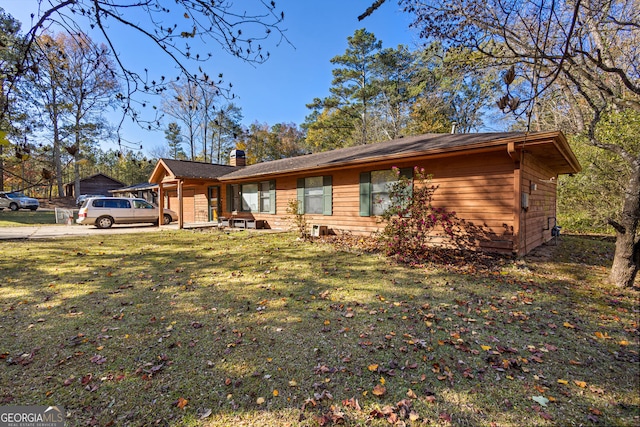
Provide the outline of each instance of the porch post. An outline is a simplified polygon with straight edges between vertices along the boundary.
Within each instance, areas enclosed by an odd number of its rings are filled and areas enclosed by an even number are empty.
[[[158,224],[160,227],[163,223],[164,202],[164,198],[163,183],[159,181],[158,188],[158,201],[159,213]]]
[[[178,180],[178,202],[179,206],[178,219],[178,223],[179,229],[182,229],[184,225],[184,220],[183,215],[184,217],[183,198],[183,180]]]

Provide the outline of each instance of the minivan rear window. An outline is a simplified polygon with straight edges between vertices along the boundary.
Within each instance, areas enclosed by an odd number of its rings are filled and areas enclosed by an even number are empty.
[[[95,199],[93,202],[93,207],[102,208],[130,208],[131,206],[129,200],[107,199]]]

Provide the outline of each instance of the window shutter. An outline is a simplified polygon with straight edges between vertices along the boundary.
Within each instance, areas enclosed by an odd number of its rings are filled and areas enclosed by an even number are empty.
[[[298,210],[298,214],[304,214],[305,211],[304,206],[304,194],[305,184],[304,186],[305,181],[304,178],[299,178],[297,181],[297,192]]]
[[[360,216],[370,216],[371,206],[371,199],[370,176],[370,172],[362,172],[360,175],[360,186],[359,184],[360,192]]]
[[[275,180],[271,180],[273,181],[269,181],[269,198],[270,208],[269,213],[271,214],[275,214],[276,212],[276,184]]]
[[[233,186],[229,184],[226,187],[226,209],[229,214],[233,211],[233,201],[234,197],[233,190]]]
[[[332,215],[332,176],[323,176],[323,215]]]

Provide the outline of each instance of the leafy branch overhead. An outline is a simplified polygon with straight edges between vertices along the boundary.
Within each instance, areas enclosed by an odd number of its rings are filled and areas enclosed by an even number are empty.
[[[40,0],[39,14],[32,14],[31,28],[27,29],[18,65],[7,80],[10,84],[9,91],[13,91],[12,85],[36,64],[37,40],[43,32],[51,28],[60,29],[72,37],[85,33],[104,42],[115,56],[115,66],[112,71],[126,82],[120,97],[125,103],[126,113],[132,113],[133,107],[131,96],[138,92],[157,94],[164,91],[168,82],[178,80],[181,74],[198,83],[221,87],[221,76],[214,78],[197,65],[217,56],[220,51],[250,63],[262,63],[271,56],[262,44],[275,35],[277,39],[275,45],[289,41],[281,26],[285,13],[278,10],[275,2],[255,1],[253,5],[239,4],[232,2],[208,2],[196,0],[124,0],[119,2],[86,0]],[[150,49],[164,55],[176,65],[178,76],[155,76],[153,70],[135,70],[120,53],[123,46],[116,36],[129,35],[141,49]]]

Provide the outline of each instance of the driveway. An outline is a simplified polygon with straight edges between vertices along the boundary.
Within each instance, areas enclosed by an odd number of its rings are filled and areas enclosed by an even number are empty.
[[[39,239],[54,238],[72,236],[105,235],[151,232],[157,232],[160,230],[177,230],[179,225],[175,224],[159,227],[152,225],[144,225],[136,224],[134,225],[115,225],[108,229],[99,229],[92,226],[70,225],[47,225],[31,226],[9,227],[0,227],[0,240],[15,239]]]

